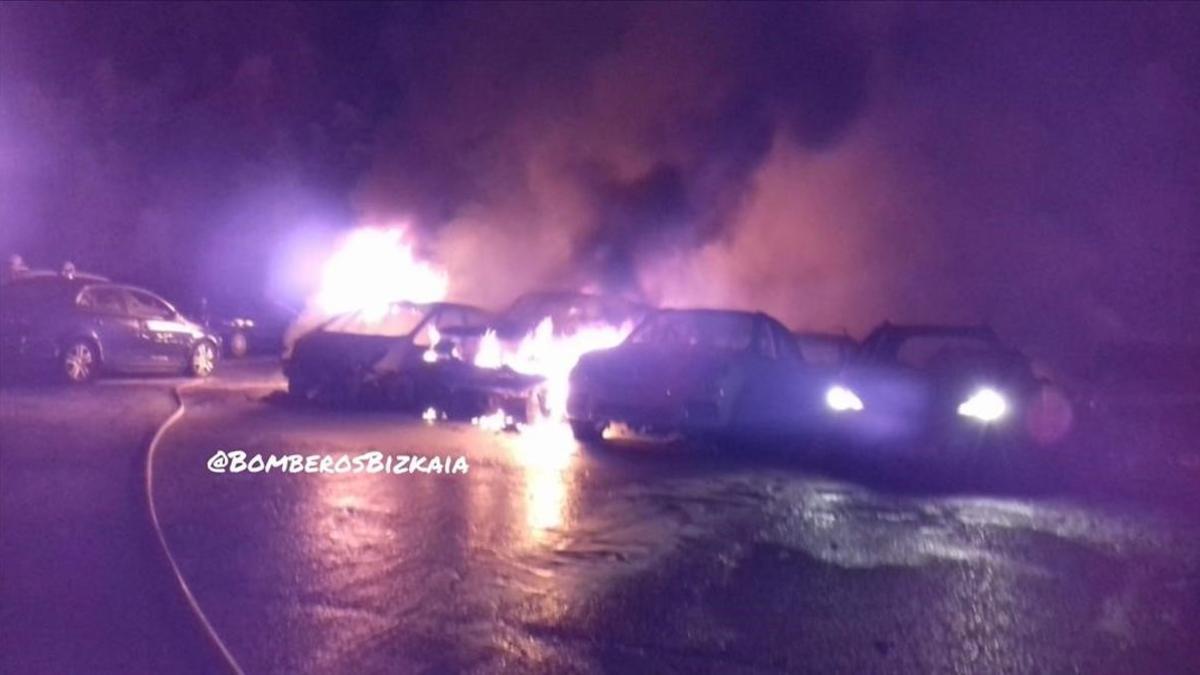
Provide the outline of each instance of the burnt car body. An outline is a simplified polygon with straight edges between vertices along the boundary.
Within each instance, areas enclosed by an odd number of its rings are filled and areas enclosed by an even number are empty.
[[[100,373],[184,373],[203,378],[213,372],[220,346],[220,338],[179,313],[171,304],[146,289],[115,283],[93,275],[59,275],[34,273],[0,286],[0,348],[6,368],[58,373],[61,378],[74,383],[88,382]]]
[[[829,373],[804,362],[789,331],[779,321],[763,313],[733,311],[664,309],[652,312],[619,347],[584,355],[572,373],[566,414],[577,439],[590,443],[601,439],[605,426],[615,423],[643,432],[671,432],[716,437],[808,434],[817,431],[827,418],[821,399],[829,381]]]
[[[372,404],[412,411],[433,407],[440,411],[461,414],[488,404],[477,399],[492,394],[501,400],[535,384],[531,379],[504,370],[488,371],[471,364],[480,334],[492,323],[490,315],[480,308],[452,303],[417,304],[397,301],[378,316],[362,310],[336,316],[296,340],[283,364],[289,384],[289,393],[298,399],[336,404]]]
[[[444,330],[440,336],[447,345],[426,357],[427,364],[416,384],[420,400],[445,417],[463,419],[500,412],[512,423],[533,421],[551,414],[544,377],[534,374],[539,368],[537,363],[529,362],[519,371],[507,364],[476,365],[474,356],[488,332],[496,340],[497,358],[521,354],[524,341],[532,338],[553,340],[572,336],[583,330],[603,328],[615,331],[629,331],[646,313],[647,307],[620,297],[572,291],[538,291],[523,294],[503,312],[483,324],[458,326]],[[527,353],[535,362],[537,357]]]
[[[866,337],[856,359],[839,375],[838,384],[827,393],[827,405],[843,422],[838,428],[848,439],[874,445],[898,445],[908,447],[983,447],[1027,441],[1037,426],[1043,424],[1049,383],[1035,375],[1030,359],[1002,342],[991,328],[982,326],[898,325],[883,323]]]

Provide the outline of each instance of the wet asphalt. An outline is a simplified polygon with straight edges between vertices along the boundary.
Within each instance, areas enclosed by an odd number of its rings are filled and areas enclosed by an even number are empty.
[[[1200,655],[1200,522],[1192,502],[1115,489],[1121,471],[1097,472],[1076,463],[1056,477],[1043,467],[969,476],[922,464],[839,461],[836,447],[817,454],[731,447],[722,452],[640,441],[598,450],[580,448],[562,429],[530,434],[491,433],[465,424],[432,424],[390,413],[295,408],[279,399],[280,376],[268,363],[248,363],[183,394],[187,409],[153,455],[154,499],[167,545],[211,627],[245,673],[428,672],[1195,672]],[[181,381],[107,382],[83,390],[11,385],[0,391],[0,659],[3,672],[218,672],[227,666],[179,591],[145,513],[145,443],[175,406],[169,391]],[[217,450],[255,454],[352,456],[371,452],[465,461],[467,473],[213,473],[206,465]],[[1175,470],[1174,494],[1187,494],[1191,478]]]

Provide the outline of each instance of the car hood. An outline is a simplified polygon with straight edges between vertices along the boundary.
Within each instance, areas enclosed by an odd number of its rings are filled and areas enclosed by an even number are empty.
[[[652,345],[624,345],[613,349],[590,353],[581,358],[576,374],[598,384],[626,387],[651,386],[658,387],[689,387],[711,382],[716,379],[737,360],[737,354],[717,350],[695,349],[669,349]]]

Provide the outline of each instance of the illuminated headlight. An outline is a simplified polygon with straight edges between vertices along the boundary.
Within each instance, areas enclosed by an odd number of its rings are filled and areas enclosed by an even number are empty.
[[[998,420],[1006,414],[1008,409],[1008,404],[1006,400],[1000,393],[993,389],[984,387],[978,390],[958,406],[957,413],[962,416],[969,417],[984,422],[993,422]]]
[[[829,388],[825,395],[825,401],[828,407],[836,412],[857,411],[863,410],[863,404],[861,400],[854,392],[847,388],[839,385],[836,385]]]

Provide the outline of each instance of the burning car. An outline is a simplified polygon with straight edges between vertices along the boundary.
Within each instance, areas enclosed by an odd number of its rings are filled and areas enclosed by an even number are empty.
[[[171,304],[146,289],[111,282],[103,277],[74,272],[70,267],[62,274],[31,272],[0,287],[0,347],[6,370],[11,366],[58,372],[69,383],[85,383],[102,372],[141,373],[183,373],[202,378],[213,373],[220,345],[219,337],[179,313]]]
[[[573,291],[537,291],[521,295],[503,312],[498,316],[494,328],[502,343],[515,344],[533,334],[543,322],[549,321],[555,335],[570,335],[593,326],[632,326],[640,322],[648,310],[644,305],[616,296]]]
[[[826,404],[832,413],[845,419],[842,430],[855,440],[871,443],[985,447],[1000,443],[1008,444],[1029,440],[1052,441],[1062,437],[1070,423],[1070,411],[1064,397],[1045,379],[1036,375],[1028,358],[1002,342],[991,328],[984,326],[898,325],[884,322],[867,336],[855,361],[843,371],[837,383],[826,391]]]
[[[584,355],[571,374],[566,416],[577,439],[586,442],[599,442],[609,424],[619,424],[638,431],[653,433],[680,432],[687,434],[803,434],[818,428],[824,416],[822,398],[828,376],[803,361],[792,334],[779,321],[763,313],[698,309],[665,309],[652,312],[618,348]]]
[[[617,345],[628,335],[645,308],[620,298],[569,291],[529,293],[520,297],[509,309],[487,325],[463,326],[443,331],[443,336],[469,348],[436,350],[427,360],[432,367],[418,384],[432,408],[426,415],[487,420],[486,426],[506,427],[543,420],[561,420],[565,412],[568,374],[583,354]]]
[[[431,303],[394,302],[378,309],[363,309],[337,315],[296,339],[283,363],[290,395],[302,400],[345,404],[379,402],[405,409],[416,409],[442,402],[440,390],[449,379],[441,371],[457,362],[469,362],[480,330],[491,323],[487,311],[471,306],[445,302]]]

